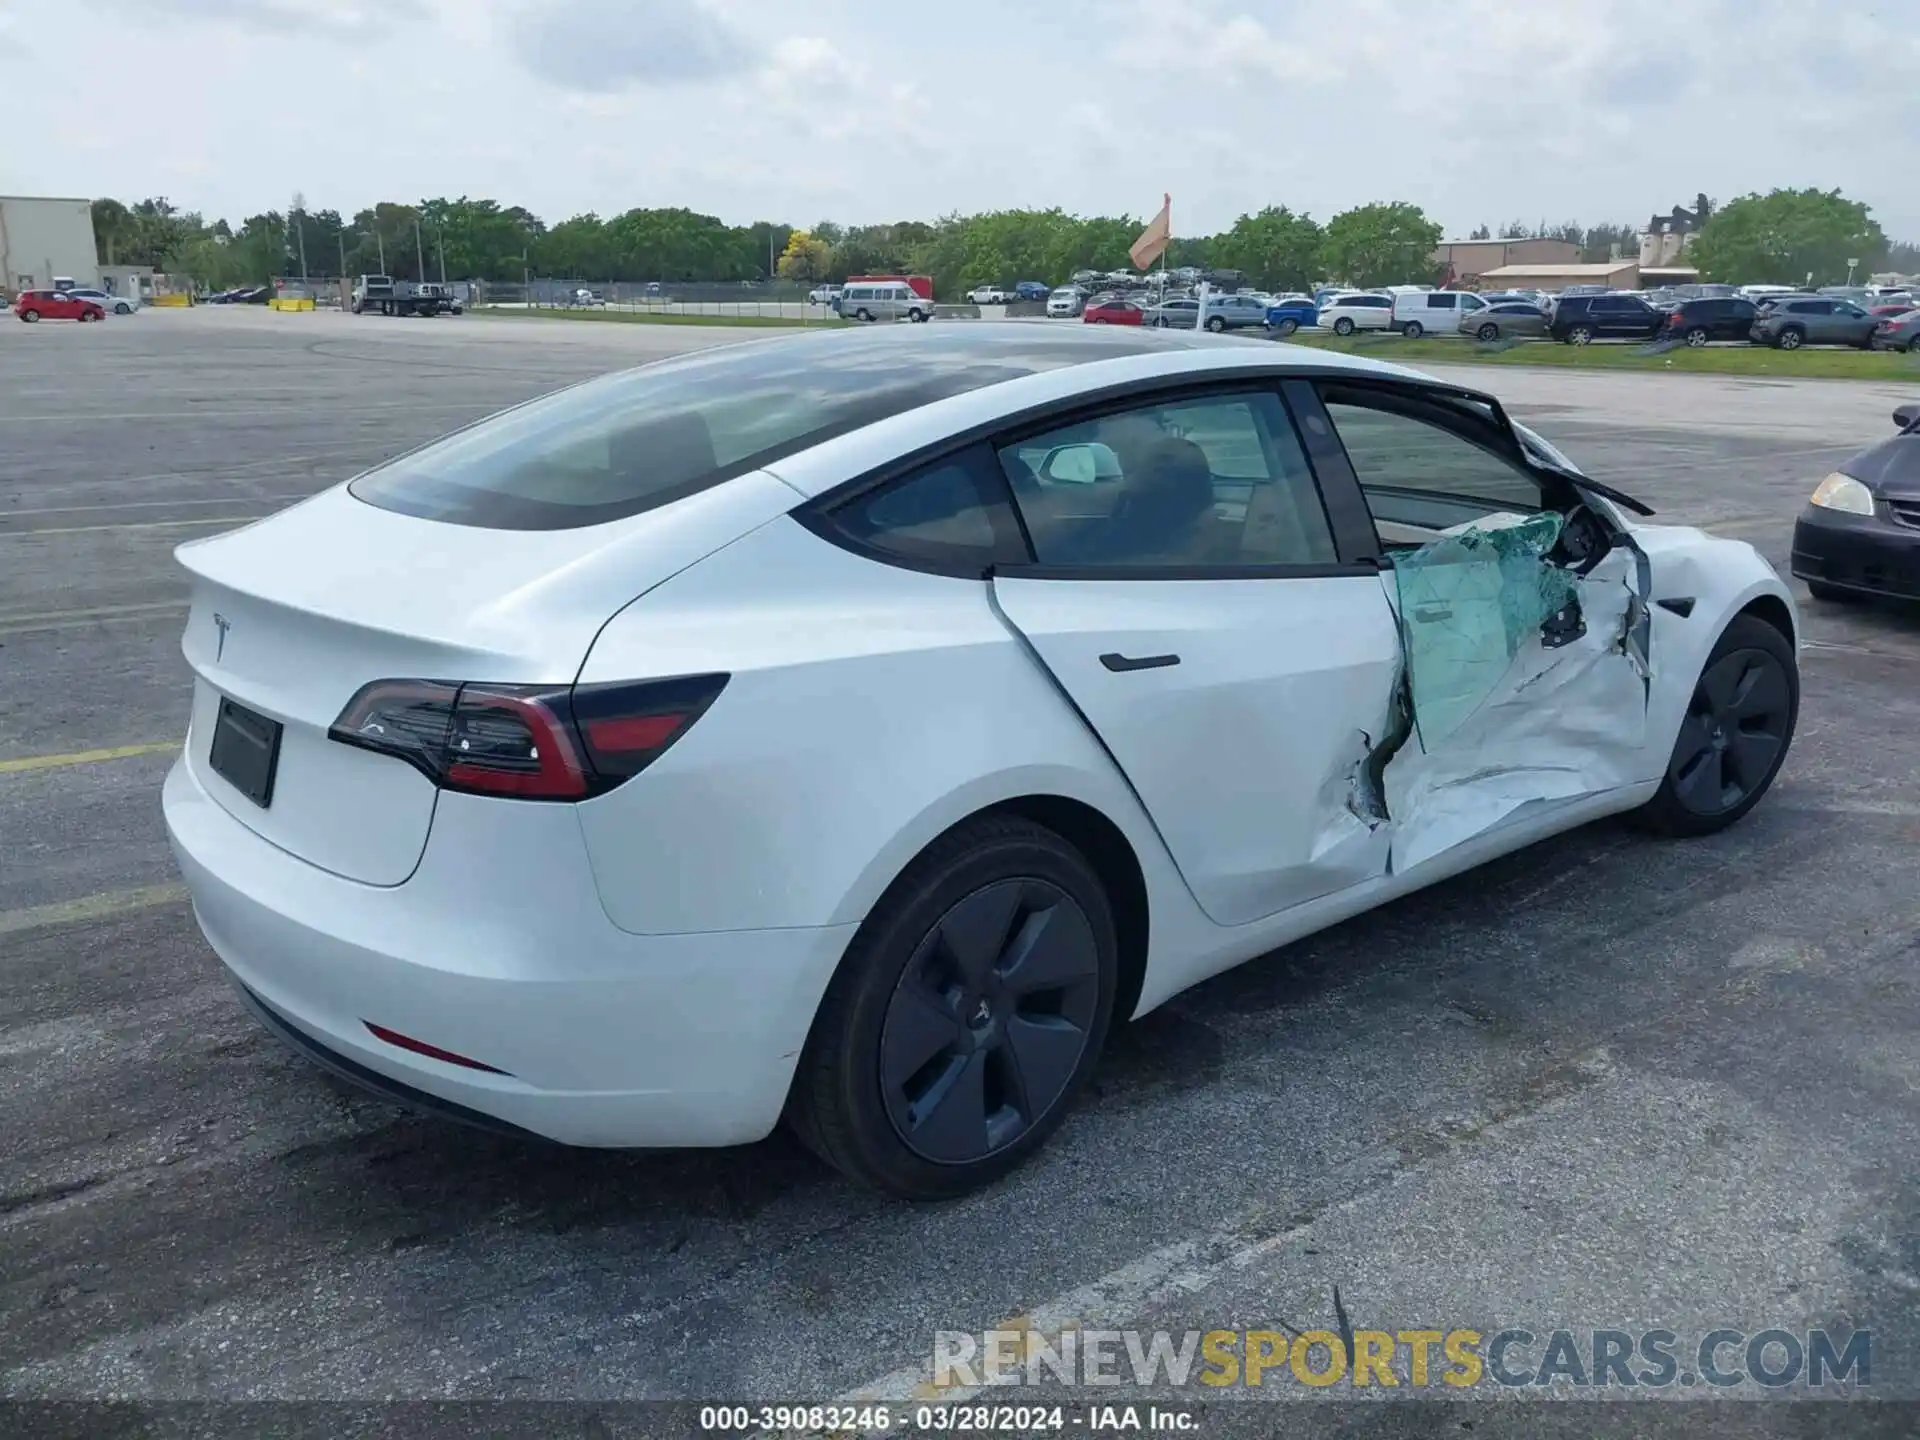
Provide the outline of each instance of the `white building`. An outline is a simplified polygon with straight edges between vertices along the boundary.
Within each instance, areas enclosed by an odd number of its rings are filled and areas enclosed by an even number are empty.
[[[101,279],[89,199],[0,196],[0,285],[12,290],[51,285],[55,278],[70,278],[81,286],[99,286]]]

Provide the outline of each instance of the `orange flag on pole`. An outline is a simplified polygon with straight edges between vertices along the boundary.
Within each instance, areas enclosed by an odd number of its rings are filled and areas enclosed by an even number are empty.
[[[1151,267],[1167,248],[1171,238],[1170,219],[1171,194],[1165,194],[1160,212],[1135,241],[1129,252],[1130,258],[1135,268],[1143,271]]]

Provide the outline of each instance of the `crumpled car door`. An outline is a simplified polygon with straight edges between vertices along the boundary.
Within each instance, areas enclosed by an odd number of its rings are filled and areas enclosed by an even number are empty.
[[[1406,724],[1381,777],[1383,805],[1394,826],[1391,867],[1398,874],[1541,805],[1571,801],[1648,779],[1647,717],[1650,671],[1648,656],[1650,571],[1644,555],[1625,538],[1583,573],[1550,559],[1567,518],[1549,511],[1530,515],[1498,514],[1455,528],[1432,542],[1394,554],[1382,578],[1399,624],[1404,655],[1403,696]]]

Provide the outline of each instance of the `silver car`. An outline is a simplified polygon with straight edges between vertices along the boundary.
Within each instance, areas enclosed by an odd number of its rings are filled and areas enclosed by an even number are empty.
[[[1462,316],[1458,324],[1461,333],[1489,343],[1508,338],[1539,338],[1548,335],[1549,316],[1536,304],[1525,300],[1502,300]]]

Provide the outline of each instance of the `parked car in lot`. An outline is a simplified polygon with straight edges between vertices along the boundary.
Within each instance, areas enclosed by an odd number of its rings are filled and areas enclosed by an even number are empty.
[[[1792,574],[1806,582],[1816,599],[1833,600],[1875,596],[1920,599],[1920,403],[1903,405],[1893,412],[1897,434],[1860,452],[1820,481],[1794,527],[1790,564]]]
[[[1790,350],[1806,344],[1832,344],[1867,348],[1872,347],[1877,319],[1849,301],[1817,297],[1783,299],[1769,307],[1757,317],[1749,333],[1755,342]]]
[[[1287,336],[1302,328],[1310,328],[1319,325],[1319,308],[1311,296],[1300,294],[1279,296],[1267,306],[1264,324],[1267,329],[1280,336]]]
[[[1016,282],[1014,289],[1014,299],[1023,302],[1044,302],[1050,294],[1050,288],[1041,282],[1033,281]]]
[[[1054,289],[1047,298],[1046,313],[1050,318],[1070,318],[1081,314],[1086,300],[1086,292],[1073,284]]]
[[[979,305],[1003,305],[1009,302],[1009,293],[1001,287],[993,285],[982,285],[968,291],[966,297],[968,303]]]
[[[990,1184],[1042,1145],[1086,1087],[1111,1029],[1223,970],[1437,881],[1613,813],[1680,837],[1721,832],[1759,803],[1791,746],[1799,693],[1792,595],[1749,544],[1638,521],[1646,507],[1589,478],[1486,394],[1396,367],[1308,349],[1107,327],[957,326],[844,329],[706,350],[587,381],[468,427],[261,521],[178,549],[191,589],[182,653],[194,676],[188,738],[163,787],[163,819],[198,921],[246,1006],[282,1041],[355,1083],[440,1114],[591,1147],[740,1145],[789,1120],[803,1141],[860,1184],[919,1199]]]
[[[1912,354],[1920,354],[1920,309],[1910,309],[1898,315],[1877,317],[1871,343],[1875,349],[1903,351]]]
[[[1513,338],[1538,338],[1547,335],[1548,316],[1536,303],[1523,299],[1503,301],[1463,313],[1458,322],[1459,331],[1487,343]]]
[[[1463,329],[1463,318],[1486,308],[1486,303],[1475,293],[1444,290],[1402,292],[1393,297],[1390,327],[1410,339],[1417,339],[1429,331],[1439,334],[1456,334]]]
[[[1575,295],[1563,294],[1554,309],[1548,332],[1555,340],[1580,345],[1603,339],[1629,339],[1650,340],[1661,334],[1668,317],[1636,296],[1604,293]]]
[[[119,296],[104,290],[88,287],[74,287],[62,292],[73,298],[89,300],[98,305],[108,314],[127,316],[132,314],[141,306],[138,298]]]
[[[1084,323],[1139,326],[1144,323],[1145,313],[1142,307],[1130,300],[1118,297],[1107,297],[1088,303],[1081,317]]]
[[[43,319],[57,320],[68,319],[80,322],[104,321],[105,311],[97,302],[62,291],[46,289],[29,289],[21,292],[16,298],[12,308],[18,319],[26,323],[35,323]]]
[[[1389,294],[1351,293],[1333,296],[1321,305],[1319,311],[1320,324],[1341,336],[1350,336],[1357,330],[1387,330],[1391,324],[1393,299]]]
[[[1269,305],[1267,296],[1236,294],[1209,295],[1205,302],[1204,328],[1216,334],[1232,330],[1261,329],[1266,328]]]
[[[1147,305],[1145,313],[1145,324],[1157,328],[1196,329],[1199,307],[1198,301],[1191,296],[1176,296]]]
[[[1667,332],[1691,347],[1699,348],[1713,341],[1748,341],[1759,311],[1752,301],[1737,298],[1703,298],[1683,301],[1667,316]]]
[[[1868,308],[1868,313],[1878,318],[1902,315],[1913,311],[1916,307],[1915,302],[1910,298],[1872,306]]]
[[[832,306],[842,291],[842,286],[828,284],[815,287],[809,293],[807,299],[809,305]]]
[[[605,297],[588,288],[580,286],[572,292],[569,302],[572,306],[585,308],[604,307],[606,303]]]

